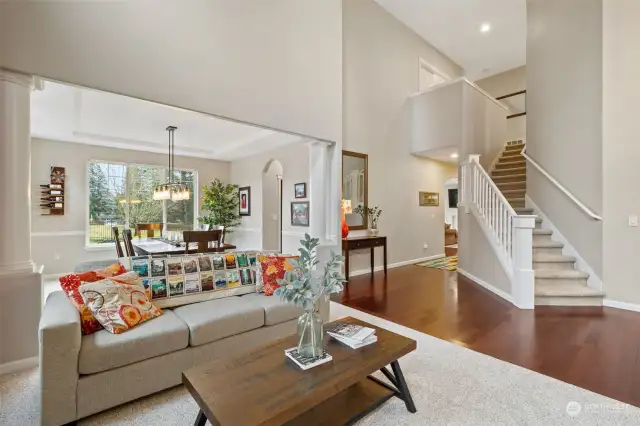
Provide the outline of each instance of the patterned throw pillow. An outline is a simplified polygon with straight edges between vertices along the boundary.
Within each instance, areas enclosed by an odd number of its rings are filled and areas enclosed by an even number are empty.
[[[298,259],[298,256],[277,256],[273,257],[267,257],[260,262],[262,270],[262,276],[264,287],[264,292],[265,296],[272,296],[277,288],[281,287],[277,282],[278,279],[283,279],[286,271],[292,270],[293,266],[290,264],[289,259]]]
[[[87,283],[80,286],[79,290],[86,305],[105,330],[115,334],[120,334],[143,322],[162,315],[162,310],[155,306],[147,296],[144,287],[140,284],[127,284],[107,278],[103,280],[91,283]]]
[[[80,314],[82,335],[88,335],[100,330],[102,327],[85,304],[78,290],[83,283],[95,282],[107,278],[121,275],[127,272],[125,268],[119,264],[114,264],[104,269],[91,271],[75,274],[70,274],[59,278],[60,284],[64,292],[70,301]]]

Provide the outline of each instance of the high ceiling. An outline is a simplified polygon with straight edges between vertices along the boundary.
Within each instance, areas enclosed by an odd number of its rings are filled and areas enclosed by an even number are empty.
[[[46,81],[43,90],[32,91],[31,104],[31,135],[39,138],[161,153],[168,153],[168,132],[164,129],[171,124],[179,128],[175,133],[175,154],[230,161],[299,141],[300,137],[229,121],[198,113],[118,95]]]
[[[380,5],[463,68],[467,78],[474,80],[486,77],[524,65],[526,61],[526,0],[374,0]],[[480,31],[481,26],[486,23],[490,24],[491,30],[485,34]]]

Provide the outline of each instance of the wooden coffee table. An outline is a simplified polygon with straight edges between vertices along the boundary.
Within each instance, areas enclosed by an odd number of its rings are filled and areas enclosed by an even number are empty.
[[[200,407],[195,426],[203,426],[208,419],[213,426],[290,425],[341,425],[354,423],[394,396],[402,399],[411,413],[415,413],[416,409],[398,362],[399,358],[416,349],[416,341],[350,317],[341,319],[335,322],[349,322],[375,328],[378,338],[377,343],[355,350],[325,336],[325,347],[334,359],[330,362],[306,371],[300,369],[284,356],[284,350],[296,346],[297,342],[296,336],[287,337],[242,355],[209,362],[183,372],[183,382]],[[383,373],[390,383],[369,376],[378,369]],[[385,367],[390,364],[391,372]]]

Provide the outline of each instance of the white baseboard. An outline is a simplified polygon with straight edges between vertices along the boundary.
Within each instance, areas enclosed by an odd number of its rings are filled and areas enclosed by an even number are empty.
[[[603,306],[620,309],[637,312],[640,312],[640,306],[639,304],[635,304],[623,302],[616,301],[608,299],[604,299],[603,302]]]
[[[2,364],[0,364],[0,376],[6,374],[15,372],[38,366],[39,361],[39,357],[33,357]]]
[[[395,263],[387,265],[387,269],[390,269],[409,265],[436,259],[444,258],[446,254],[439,254],[431,256],[405,261]],[[372,273],[369,267],[368,269],[359,270],[350,272],[349,275],[350,277]],[[374,267],[374,272],[384,271],[384,265]]]
[[[458,272],[469,279],[490,291],[502,298],[506,300],[515,305],[515,302],[511,295],[493,286],[481,279],[458,267],[457,272]]]
[[[542,228],[553,231],[553,239],[564,244],[563,254],[575,257],[576,261],[575,265],[576,269],[589,273],[589,277],[587,283],[589,287],[599,291],[603,291],[604,286],[602,281],[598,275],[594,272],[590,266],[578,252],[538,207],[529,196],[525,194],[525,205],[528,207],[533,209],[535,214],[539,216],[543,221]]]

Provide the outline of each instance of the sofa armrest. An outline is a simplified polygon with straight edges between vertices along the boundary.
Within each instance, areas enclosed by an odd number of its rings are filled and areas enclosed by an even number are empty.
[[[78,380],[78,360],[81,343],[81,330],[79,313],[62,291],[57,291],[50,294],[46,301],[39,324],[39,353],[41,396],[41,424],[45,426],[65,424],[76,420],[76,392]]]

